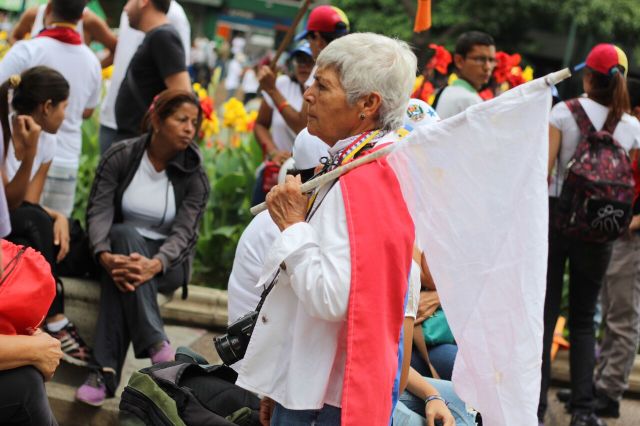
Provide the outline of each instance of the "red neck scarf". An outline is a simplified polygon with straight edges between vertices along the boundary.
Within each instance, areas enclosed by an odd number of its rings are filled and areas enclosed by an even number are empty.
[[[44,29],[40,32],[37,37],[49,37],[57,40],[61,42],[73,45],[78,45],[82,44],[82,40],[80,34],[74,29],[69,27],[63,26],[55,26]]]

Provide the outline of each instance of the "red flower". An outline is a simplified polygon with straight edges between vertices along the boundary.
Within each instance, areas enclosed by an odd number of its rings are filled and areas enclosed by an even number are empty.
[[[501,84],[502,83],[507,82],[510,87],[515,87],[526,82],[522,76],[522,69],[520,65],[521,60],[521,56],[517,53],[510,55],[504,52],[497,52],[496,55],[497,64],[494,70],[493,75],[496,82]]]
[[[213,113],[214,107],[212,99],[209,97],[208,97],[201,99],[200,104],[200,105],[203,112],[203,116],[206,118],[210,118],[212,113]]]
[[[435,91],[433,84],[429,81],[425,80],[422,85],[421,85],[412,93],[411,98],[419,99],[424,101],[428,103],[430,97]]]
[[[493,92],[490,88],[487,88],[478,93],[481,98],[486,101],[487,100],[489,100],[495,97],[494,93]]]
[[[429,44],[429,48],[435,50],[433,57],[429,61],[426,66],[429,69],[434,69],[441,74],[446,75],[449,64],[452,62],[452,57],[450,53],[447,49],[442,46],[433,43]]]

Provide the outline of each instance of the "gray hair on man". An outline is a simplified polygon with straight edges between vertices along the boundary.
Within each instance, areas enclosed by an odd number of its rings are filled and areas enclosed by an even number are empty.
[[[382,99],[378,123],[382,130],[393,130],[403,125],[403,114],[406,108],[416,76],[417,66],[417,59],[407,43],[381,35],[372,33],[354,33],[335,40],[322,50],[317,59],[316,65],[320,68],[333,67],[339,75],[340,82],[347,96],[347,101],[351,106],[360,98],[374,92],[379,93]]]

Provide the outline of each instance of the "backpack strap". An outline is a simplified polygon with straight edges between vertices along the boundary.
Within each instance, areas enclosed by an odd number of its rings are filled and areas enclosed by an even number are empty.
[[[436,109],[439,102],[441,96],[444,91],[448,86],[449,85],[442,87],[436,91],[436,92],[433,103],[431,105],[434,110]]]
[[[575,121],[579,128],[582,137],[585,137],[591,133],[597,132],[583,107],[580,102],[578,98],[574,98],[564,102],[571,112]]]

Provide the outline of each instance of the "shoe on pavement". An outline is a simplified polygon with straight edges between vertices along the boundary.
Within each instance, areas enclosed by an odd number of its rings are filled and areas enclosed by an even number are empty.
[[[606,426],[605,422],[597,417],[594,413],[576,413],[572,415],[570,426]]]
[[[70,320],[66,326],[59,331],[55,332],[49,330],[46,326],[44,327],[48,334],[57,339],[61,342],[61,347],[63,354],[62,360],[77,366],[89,366],[92,361],[92,357],[91,350],[81,337],[75,325]]]
[[[619,408],[620,404],[619,401],[610,398],[606,395],[602,394],[598,394],[595,399],[594,404],[594,413],[601,417],[616,418],[620,418]]]
[[[153,365],[163,362],[169,362],[175,360],[175,352],[168,341],[163,341],[160,345],[154,346],[149,349],[150,358]]]
[[[102,373],[96,372],[91,372],[85,382],[77,390],[75,396],[76,400],[95,407],[101,407],[107,396],[107,390]]]
[[[565,403],[569,402],[571,398],[571,390],[566,388],[562,388],[564,389],[560,389],[556,392],[556,396],[559,402]]]

